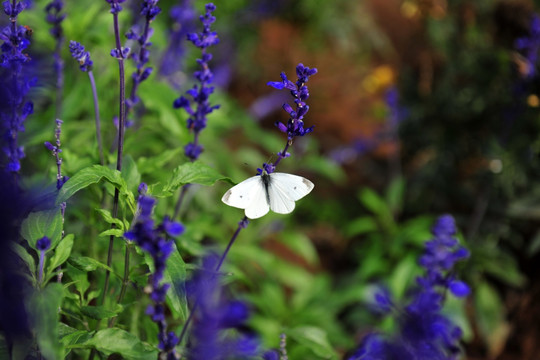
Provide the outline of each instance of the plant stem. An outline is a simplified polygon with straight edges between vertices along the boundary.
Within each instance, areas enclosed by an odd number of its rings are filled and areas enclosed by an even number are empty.
[[[241,230],[247,226],[248,220],[245,215],[242,220],[238,223],[238,227],[232,236],[217,265],[215,269],[215,273],[219,272],[223,264],[225,259],[229,252],[232,246],[239,234]],[[187,330],[193,318],[193,316],[197,309],[199,304],[199,299],[196,299],[191,312],[185,322],[179,337],[178,344],[179,345],[181,344]]]
[[[175,206],[175,208],[172,219],[173,220],[177,219],[178,215],[179,215],[181,206],[186,193],[190,185],[191,184],[185,184],[182,188],[177,202]]]
[[[124,60],[122,56],[118,19],[118,14],[113,12],[114,29],[116,45],[119,56],[118,58],[119,72],[120,92],[119,97],[119,121],[118,138],[117,159],[116,170],[121,171],[122,167],[122,157],[124,141],[124,130],[126,113],[125,108],[125,77]],[[119,192],[118,188],[115,188],[112,213],[112,218],[117,218],[118,214]],[[110,235],[107,261],[107,266],[110,267],[112,263],[114,236]],[[100,303],[102,305],[109,287],[110,271],[107,269],[104,287]],[[128,261],[130,256],[125,256]],[[111,228],[115,228],[114,223]],[[123,284],[122,287],[126,287]]]
[[[102,141],[101,134],[100,116],[99,111],[99,104],[96,86],[95,80],[91,69],[88,74],[92,89],[93,98],[94,106],[95,119],[96,133],[96,137],[98,145],[100,161],[100,164],[103,165],[105,164],[104,158]]]

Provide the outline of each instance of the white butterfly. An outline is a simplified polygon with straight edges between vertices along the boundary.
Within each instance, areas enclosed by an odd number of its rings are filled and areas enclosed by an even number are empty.
[[[281,214],[287,214],[292,212],[295,207],[295,202],[310,193],[314,186],[312,182],[300,176],[283,173],[273,173],[269,174],[264,170],[262,174],[247,179],[228,190],[222,198],[222,201],[229,206],[245,209],[245,216],[251,219],[260,218],[269,212],[269,210]]]

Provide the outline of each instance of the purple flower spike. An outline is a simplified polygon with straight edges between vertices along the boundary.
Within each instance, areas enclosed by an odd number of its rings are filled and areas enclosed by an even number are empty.
[[[295,84],[289,80],[283,71],[280,75],[282,82],[269,82],[266,84],[280,90],[286,89],[290,91],[296,105],[296,109],[293,109],[288,103],[283,104],[283,108],[290,117],[286,125],[280,122],[276,122],[275,124],[281,132],[286,133],[289,140],[293,140],[296,136],[304,136],[312,132],[314,127],[304,128],[304,123],[302,119],[309,110],[309,106],[305,103],[309,96],[308,88],[306,84],[311,76],[317,73],[317,69],[306,67],[301,63],[296,66],[296,72],[298,79]]]
[[[194,316],[194,321],[189,341],[190,345],[188,359],[197,359],[214,360],[250,357],[258,355],[259,340],[252,335],[244,331],[244,325],[249,316],[249,310],[245,303],[237,301],[230,301],[224,297],[221,285],[221,278],[215,270],[218,259],[212,255],[203,259],[203,267],[196,272],[187,286],[188,299],[192,300],[198,305]],[[233,338],[227,336],[229,329],[235,329],[238,335]]]
[[[23,148],[18,145],[18,133],[24,131],[24,122],[28,115],[32,114],[33,110],[32,102],[26,101],[26,95],[35,82],[26,72],[26,64],[30,61],[30,57],[24,52],[30,44],[30,32],[23,26],[17,25],[17,17],[26,7],[26,3],[19,1],[3,1],[4,12],[9,18],[8,24],[0,29],[0,41],[2,41],[0,59],[0,123],[2,134],[2,142],[1,147],[6,157],[0,161],[6,172],[16,174],[21,168],[20,161],[24,156]],[[17,179],[16,175],[13,179]]]
[[[417,279],[418,287],[412,294],[412,299],[400,314],[399,319],[399,333],[393,337],[387,337],[380,334],[372,334],[367,336],[353,355],[347,360],[386,359],[422,359],[439,360],[456,359],[459,353],[459,343],[462,333],[460,328],[441,312],[444,300],[448,290],[456,296],[463,297],[469,295],[470,289],[464,282],[454,279],[451,271],[458,258],[465,254],[454,236],[457,232],[454,219],[449,215],[442,215],[433,226],[432,232],[435,237],[426,243],[425,253],[420,259],[420,263],[425,269],[425,275]],[[376,295],[376,301],[383,307],[390,304],[385,295]]]
[[[203,31],[199,33],[191,33],[187,34],[187,39],[202,50],[201,58],[197,59],[197,63],[200,65],[200,69],[193,74],[198,83],[185,93],[193,99],[191,100],[182,95],[172,103],[174,108],[182,108],[188,113],[187,128],[194,132],[194,140],[184,147],[184,154],[192,161],[198,159],[204,148],[199,143],[199,134],[207,125],[207,115],[219,108],[219,105],[210,105],[209,97],[214,91],[214,87],[210,86],[214,76],[210,68],[208,63],[212,58],[211,54],[207,52],[207,48],[220,42],[216,32],[211,31],[210,26],[216,20],[212,13],[216,8],[212,3],[205,5],[206,13],[200,16],[200,20],[203,25]]]
[[[85,51],[85,47],[81,44],[75,41],[70,41],[69,49],[73,58],[79,62],[80,68],[82,72],[87,72],[92,70],[93,63],[90,57],[90,52]]]
[[[166,283],[161,283],[166,267],[166,263],[174,248],[174,241],[167,239],[167,235],[175,237],[181,235],[185,228],[179,223],[173,221],[166,217],[160,225],[154,227],[154,221],[152,218],[152,212],[156,202],[155,198],[145,195],[148,186],[144,183],[141,183],[138,188],[139,192],[138,205],[138,215],[131,230],[123,234],[125,238],[136,243],[140,248],[149,253],[153,260],[155,269],[149,280],[150,298],[154,303],[147,308],[146,312],[158,326],[159,347],[163,354],[167,354],[168,358],[172,359],[176,358],[175,347],[179,340],[173,332],[167,332],[167,324],[165,316],[165,306],[166,294],[171,285]]]
[[[145,80],[151,75],[153,68],[147,66],[149,61],[151,44],[150,39],[153,33],[153,30],[150,26],[151,22],[155,20],[156,16],[162,11],[157,5],[159,1],[157,0],[143,0],[141,7],[140,14],[145,20],[142,32],[136,26],[132,27],[126,36],[129,39],[137,41],[137,42],[140,47],[138,51],[134,51],[130,56],[135,65],[136,69],[132,75],[132,79],[133,83],[130,95],[126,102],[126,112],[129,112],[134,106],[140,102],[137,92],[140,85]],[[122,56],[127,57],[127,52]]]

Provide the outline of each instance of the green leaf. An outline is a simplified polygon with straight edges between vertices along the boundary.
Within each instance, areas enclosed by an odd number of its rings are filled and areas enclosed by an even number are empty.
[[[329,342],[326,331],[320,328],[311,326],[304,326],[300,327],[297,327],[288,332],[288,335],[302,345],[310,349],[317,356],[327,359],[338,359],[338,355]]]
[[[360,217],[353,220],[349,222],[346,226],[345,230],[345,234],[350,237],[363,234],[372,232],[377,231],[378,227],[376,222],[373,217],[369,216]]]
[[[123,238],[124,234],[124,231],[119,229],[109,229],[100,233],[98,236],[101,237],[111,236],[111,235],[119,238]]]
[[[220,174],[214,169],[200,162],[188,162],[177,167],[174,171],[172,176],[166,184],[155,184],[150,186],[149,193],[158,197],[164,197],[172,194],[180,187],[186,184],[198,184],[208,186],[212,185],[219,180],[223,180],[232,183],[232,180]]]
[[[123,157],[122,175],[126,182],[128,189],[137,189],[137,188],[141,181],[141,175],[139,172],[137,165],[133,159],[129,154]]]
[[[397,177],[391,182],[387,190],[386,195],[386,199],[388,206],[392,212],[398,212],[402,209],[405,190],[405,181],[403,177]]]
[[[185,286],[186,278],[186,265],[175,245],[174,244],[174,249],[167,261],[167,266],[163,277],[164,282],[172,284],[167,293],[167,300],[171,310],[174,314],[176,319],[179,315],[182,319],[186,319],[188,311],[187,306],[187,302]]]
[[[28,309],[31,313],[34,324],[34,328],[38,345],[42,355],[46,359],[64,359],[64,349],[59,340],[59,314],[58,310],[62,303],[64,291],[62,284],[55,283],[51,283],[44,289],[32,295]]]
[[[488,344],[494,345],[500,339],[498,338],[508,325],[505,321],[505,307],[496,290],[484,281],[483,283],[479,283],[475,291],[475,302],[476,318],[481,335]]]
[[[47,268],[47,275],[51,274],[55,269],[66,261],[70,256],[74,241],[74,234],[69,234],[63,238],[55,249],[55,253],[51,258],[49,264]]]
[[[120,219],[114,218],[110,212],[110,211],[103,209],[95,209],[103,218],[107,223],[116,225],[118,229],[123,230],[124,230],[124,224]]]
[[[174,249],[168,259],[162,282],[171,284],[171,286],[167,292],[167,302],[175,318],[181,317],[183,319],[187,319],[187,303],[185,286],[186,278],[186,265],[175,245],[173,244]],[[144,252],[144,258],[146,263],[152,272],[154,271],[154,264],[152,259],[148,253]]]
[[[23,222],[21,226],[21,235],[27,240],[29,245],[35,250],[37,251],[36,246],[36,241],[45,236],[49,237],[51,241],[51,249],[53,249],[60,240],[62,231],[62,219],[60,209],[59,207],[53,209],[35,212],[30,213],[28,217]]]
[[[106,265],[94,259],[89,257],[77,256],[72,256],[68,259],[68,263],[79,270],[86,272],[93,271],[99,268],[104,268],[102,269],[108,270],[112,272],[112,269]]]
[[[113,311],[108,309],[103,306],[84,306],[80,309],[82,314],[93,319],[98,320],[110,318],[116,316],[119,312],[123,311],[121,306],[117,311]]]
[[[414,254],[409,254],[402,259],[395,267],[392,275],[389,281],[389,285],[392,292],[398,299],[404,296],[406,290],[412,279],[417,272],[418,268],[416,264],[416,259]]]
[[[363,188],[360,193],[360,200],[365,207],[377,216],[377,219],[381,222],[382,228],[392,235],[396,230],[396,225],[393,219],[393,216],[388,206],[382,198],[373,190],[368,188]]]
[[[90,339],[85,342],[69,346],[69,348],[94,348],[107,356],[115,353],[121,355],[124,359],[131,360],[156,360],[159,351],[154,347],[148,344],[142,342],[134,335],[118,328],[110,328],[108,329],[100,330]]]
[[[319,259],[317,251],[314,246],[313,242],[309,238],[303,234],[298,232],[288,232],[283,234],[282,238],[280,238],[280,242],[281,242],[286,246],[302,257],[306,262],[312,265],[316,265]]]
[[[163,168],[166,164],[174,158],[178,158],[183,151],[183,147],[178,147],[171,150],[167,150],[162,152],[156,156],[147,158],[145,157],[139,157],[137,160],[137,166],[141,174],[147,174],[152,173],[159,169]]]
[[[36,266],[34,258],[29,254],[25,248],[18,244],[14,242],[11,242],[11,246],[13,250],[24,262],[28,267],[29,271],[33,277],[36,272]]]
[[[135,199],[133,193],[129,191],[127,185],[120,172],[101,165],[95,165],[82,169],[78,172],[65,183],[60,190],[56,202],[58,204],[64,202],[79,191],[93,184],[100,182],[103,178],[115,186],[126,199],[128,205],[134,213],[135,209]]]

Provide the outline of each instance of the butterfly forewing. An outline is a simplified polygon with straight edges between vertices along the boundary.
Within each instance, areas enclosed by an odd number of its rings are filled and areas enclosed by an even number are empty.
[[[296,201],[302,198],[311,192],[314,187],[313,183],[307,179],[300,176],[284,173],[271,173],[272,184],[278,184],[288,196],[291,200]]]
[[[222,201],[227,205],[243,209],[247,208],[254,200],[257,194],[257,193],[261,191],[261,183],[260,176],[255,176],[250,178],[249,178],[236,185],[227,191],[222,198]]]

